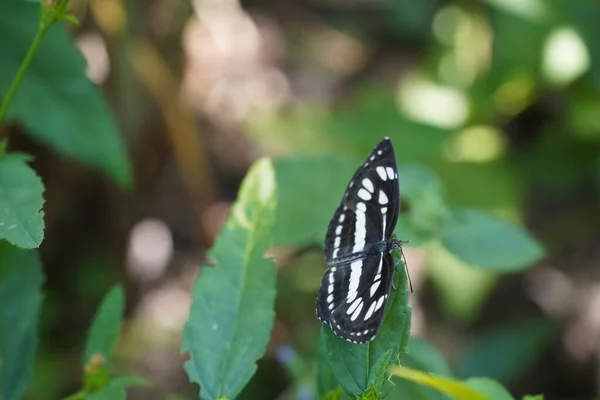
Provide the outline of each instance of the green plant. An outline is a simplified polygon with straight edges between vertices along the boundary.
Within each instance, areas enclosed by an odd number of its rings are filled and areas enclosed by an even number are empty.
[[[248,172],[230,216],[209,256],[217,265],[203,268],[195,287],[182,350],[191,356],[185,367],[191,382],[199,383],[201,399],[232,399],[240,395],[258,368],[256,362],[264,355],[274,322],[276,298],[287,294],[278,290],[276,264],[263,254],[273,248],[304,249],[322,243],[327,224],[349,177],[376,139],[386,135],[402,145],[400,175],[403,199],[408,206],[401,216],[395,235],[432,252],[448,270],[453,264],[468,265],[471,283],[432,273],[432,278],[447,301],[443,303],[457,317],[469,319],[497,276],[522,270],[545,255],[542,245],[517,225],[488,210],[517,202],[506,194],[518,186],[506,178],[508,166],[498,161],[473,165],[449,164],[439,156],[445,140],[456,147],[463,137],[446,129],[415,123],[400,115],[389,91],[367,91],[352,104],[333,115],[311,107],[295,114],[248,121],[249,130],[288,132],[287,138],[254,136],[265,142],[286,142],[311,154],[259,160]],[[0,42],[0,54],[9,54],[0,65],[0,120],[22,123],[31,138],[103,172],[123,186],[130,185],[131,173],[124,145],[102,97],[83,73],[83,62],[63,25],[54,23],[62,19],[72,20],[65,0],[34,3],[0,0],[5,24],[0,24],[0,36],[13,38]],[[397,273],[394,292],[379,337],[368,345],[353,345],[339,340],[322,326],[317,348],[312,350],[313,366],[296,355],[285,362],[298,393],[307,386],[322,399],[443,398],[444,394],[465,399],[512,399],[511,395],[495,380],[470,376],[482,373],[499,380],[528,363],[516,357],[492,367],[480,364],[482,352],[497,357],[511,351],[521,354],[545,343],[549,330],[547,321],[536,320],[521,327],[509,327],[479,339],[469,348],[455,375],[431,344],[410,338],[410,311],[404,273]],[[7,151],[11,137],[6,137],[0,153],[0,400],[21,399],[33,374],[44,277],[36,248],[43,242],[43,182],[29,165],[30,156]],[[123,290],[117,286],[107,294],[91,327],[82,362],[83,387],[67,399],[125,399],[125,387],[149,384],[138,378],[112,376],[111,351],[119,335],[123,310]],[[530,104],[543,80],[536,75],[538,55],[530,54],[518,65],[508,55],[523,52],[510,40],[503,40],[496,50],[502,57],[492,70],[490,82],[481,79],[467,92],[474,104],[473,123],[510,115]],[[558,178],[547,185],[569,185],[578,171],[587,168],[587,164],[560,153],[565,142],[579,146],[581,141],[565,134],[544,140],[532,158],[544,161],[529,168],[525,161],[521,167],[530,171],[533,179],[548,176],[548,164]],[[541,41],[546,33],[564,20],[559,11],[543,22],[513,21],[514,15],[497,14],[493,24],[501,38],[511,38],[515,27]],[[478,107],[481,98],[493,97],[505,84],[525,85],[524,96],[492,107]],[[595,49],[594,36],[585,12],[587,5],[579,2],[563,18],[579,26],[586,41]],[[561,123],[578,129],[568,130],[583,135],[597,126],[573,107],[572,115]],[[465,196],[461,184],[444,186],[441,181],[489,183],[490,197]],[[572,101],[594,115],[599,104],[584,92]],[[309,252],[294,261],[320,266],[320,258]],[[517,9],[516,13],[535,21],[543,11]],[[395,255],[399,272],[405,267]],[[373,128],[377,135],[364,134]]]
[[[0,53],[12,55],[4,58],[0,68],[0,93],[5,93],[0,108],[0,121],[18,121],[25,125],[32,138],[48,144],[67,156],[73,157],[105,171],[121,184],[127,184],[130,179],[130,172],[123,145],[105,105],[96,88],[83,74],[83,61],[73,45],[64,26],[54,23],[63,19],[77,22],[67,11],[68,0],[44,1],[38,4],[2,0],[0,4],[7,22],[0,27],[0,35],[11,40],[0,41]],[[14,400],[22,398],[33,375],[37,344],[39,312],[43,298],[41,288],[44,280],[40,261],[36,250],[44,238],[43,182],[28,164],[31,160],[29,155],[5,151],[11,139],[5,136],[0,153],[0,207],[2,211],[0,222],[0,345],[0,400]],[[116,288],[107,295],[90,332],[83,363],[84,387],[68,399],[125,399],[124,387],[148,384],[139,378],[113,378],[109,372],[111,350],[117,338],[122,321],[123,303],[123,289]],[[73,118],[56,118],[64,111],[73,113]]]

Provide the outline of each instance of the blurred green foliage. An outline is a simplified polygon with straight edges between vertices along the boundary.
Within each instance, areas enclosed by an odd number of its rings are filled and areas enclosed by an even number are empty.
[[[192,353],[186,369],[191,381],[201,383],[201,398],[235,398],[257,371],[256,361],[265,354],[276,314],[287,327],[289,340],[299,350],[294,367],[287,365],[293,398],[313,395],[334,400],[358,395],[364,399],[389,398],[441,399],[462,393],[465,398],[513,399],[504,386],[527,374],[552,342],[560,324],[544,316],[495,327],[452,341],[450,364],[428,341],[408,338],[409,310],[405,284],[396,284],[397,313],[386,319],[379,339],[363,348],[338,341],[325,326],[318,336],[312,303],[324,267],[320,247],[330,218],[352,173],[377,141],[388,135],[397,148],[403,210],[395,233],[426,254],[425,272],[447,325],[464,329],[475,323],[506,274],[521,278],[524,270],[542,259],[572,249],[595,230],[600,183],[600,34],[600,4],[587,0],[383,1],[366,11],[352,2],[310,1],[319,23],[348,36],[376,53],[396,54],[400,42],[411,58],[401,78],[390,78],[372,66],[349,84],[341,102],[294,100],[285,108],[250,112],[241,126],[263,151],[276,154],[272,168],[270,161],[259,161],[247,175],[231,215],[211,254],[218,265],[203,270],[194,290],[191,312],[184,334],[184,351]],[[124,140],[100,91],[85,75],[84,63],[63,20],[48,30],[10,107],[7,122],[22,125],[24,134],[62,156],[96,168],[124,187],[131,184],[132,173]],[[0,400],[22,399],[34,371],[43,272],[37,251],[44,237],[43,184],[30,165],[31,157],[10,151],[9,137],[0,159]],[[84,353],[82,388],[69,399],[126,399],[125,387],[148,385],[141,378],[115,377],[111,351],[121,330],[125,294],[116,286],[105,298],[92,325]],[[0,97],[4,99],[39,27],[40,7],[52,7],[55,2],[0,0]],[[52,353],[41,349],[37,368],[50,373],[35,381],[54,393],[48,376],[66,379]],[[72,279],[83,296],[108,283],[106,276],[96,280],[97,269],[90,268]],[[280,264],[278,285],[273,263],[262,256],[271,247],[294,255]],[[540,199],[560,199],[569,205],[558,219]],[[522,227],[543,217],[533,236]],[[287,40],[302,49],[303,35],[288,35]],[[390,378],[387,365],[397,363],[403,366]],[[37,387],[30,392],[43,397],[46,391]],[[251,384],[250,396],[263,394]],[[587,193],[582,202],[578,197],[579,190]]]
[[[95,85],[86,77],[84,60],[77,50],[65,24],[59,23],[51,27],[44,38],[9,109],[8,120],[20,122],[27,127],[27,133],[35,140],[52,147],[65,156],[74,158],[101,170],[123,185],[131,184],[131,171],[122,137],[119,133],[108,106]],[[38,29],[39,24],[40,6],[34,2],[2,0],[2,23],[0,27],[0,37],[11,39],[0,41],[0,53],[3,61],[0,65],[0,93],[6,93]]]

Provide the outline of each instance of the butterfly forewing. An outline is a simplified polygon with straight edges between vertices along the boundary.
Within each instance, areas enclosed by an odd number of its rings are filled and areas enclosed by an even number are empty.
[[[386,138],[380,142],[353,176],[349,184],[341,202],[328,226],[325,243],[325,256],[327,264],[333,264],[337,258],[342,258],[362,252],[367,244],[389,239],[395,227],[399,211],[399,188],[395,155],[394,149],[391,141]]]
[[[324,275],[320,292],[317,301],[317,314],[320,320],[328,324],[336,335],[344,339],[357,343],[364,343],[374,338],[382,321],[393,276],[393,259],[390,253],[386,252],[379,255],[356,260],[329,268]]]
[[[325,259],[330,268],[326,271],[322,280],[316,306],[318,316],[321,321],[328,324],[337,336],[358,343],[363,343],[372,339],[376,334],[382,319],[393,276],[393,260],[387,248],[387,244],[394,230],[399,212],[399,186],[394,148],[390,140],[386,137],[377,146],[354,174],[328,227],[325,243]]]

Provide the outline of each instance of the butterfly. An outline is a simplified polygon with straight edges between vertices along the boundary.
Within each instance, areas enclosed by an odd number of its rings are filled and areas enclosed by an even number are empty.
[[[329,267],[324,273],[316,302],[316,311],[318,319],[329,326],[336,336],[354,343],[366,343],[375,337],[383,318],[384,312],[393,281],[394,262],[390,251],[400,249],[402,242],[392,236],[400,210],[400,196],[397,166],[394,148],[390,139],[385,137],[374,149],[352,177],[343,196],[342,200],[328,226],[325,242],[325,262]]]

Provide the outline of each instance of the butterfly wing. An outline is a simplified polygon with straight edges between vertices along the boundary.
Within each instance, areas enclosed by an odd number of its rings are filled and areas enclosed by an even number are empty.
[[[391,253],[385,252],[378,255],[352,261],[330,267],[324,274],[316,304],[317,315],[320,321],[328,324],[337,336],[355,343],[366,343],[374,338],[381,324],[392,282],[394,270]]]
[[[380,242],[389,238],[394,230],[399,212],[399,188],[396,159],[393,145],[389,138],[384,138],[375,148],[356,172],[349,183],[340,205],[336,210],[327,230],[325,245],[325,258],[327,264],[332,265],[339,259],[343,262],[353,258],[365,249],[366,244]]]

